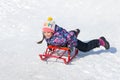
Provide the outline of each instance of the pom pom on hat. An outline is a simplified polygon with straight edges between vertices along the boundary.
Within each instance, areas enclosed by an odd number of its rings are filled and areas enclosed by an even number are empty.
[[[53,32],[54,33],[55,26],[55,22],[54,22],[52,17],[48,17],[47,20],[47,22],[45,22],[43,27],[42,30],[44,32]]]
[[[52,17],[47,17],[49,18],[46,20],[51,21],[54,19]]]

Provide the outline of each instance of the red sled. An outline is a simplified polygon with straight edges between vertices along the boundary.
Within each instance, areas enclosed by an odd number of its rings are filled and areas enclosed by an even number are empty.
[[[44,54],[39,54],[41,60],[47,60],[48,58],[56,58],[57,59],[63,60],[64,63],[67,64],[72,61],[72,60],[78,54],[78,49],[75,48],[75,50],[72,53],[68,47],[58,47],[58,46],[49,45],[47,48]],[[62,50],[62,52],[58,54],[56,53],[57,50]],[[73,54],[72,54],[73,53]]]

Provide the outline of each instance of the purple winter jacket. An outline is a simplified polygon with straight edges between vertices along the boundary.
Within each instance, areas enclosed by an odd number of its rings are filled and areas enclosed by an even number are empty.
[[[66,46],[67,44],[67,47],[71,48],[72,47],[76,47],[77,45],[77,39],[75,33],[72,31],[68,32],[64,29],[63,28],[58,26],[59,25],[55,25],[55,31],[52,37],[48,39],[45,39],[47,43],[47,44],[51,45],[60,46]]]

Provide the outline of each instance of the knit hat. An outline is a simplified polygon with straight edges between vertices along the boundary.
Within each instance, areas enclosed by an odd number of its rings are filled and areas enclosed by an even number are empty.
[[[47,21],[45,22],[43,27],[42,30],[44,32],[53,32],[54,33],[55,26],[55,22],[54,22],[52,17],[48,17]]]

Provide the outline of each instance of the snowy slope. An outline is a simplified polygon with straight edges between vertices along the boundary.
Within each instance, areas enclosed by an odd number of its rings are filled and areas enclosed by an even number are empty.
[[[120,39],[119,35],[120,29],[120,0],[0,0],[0,80],[120,80],[120,75],[119,77],[120,71]],[[53,19],[54,17],[56,23],[61,26],[68,30],[79,28],[81,31],[80,35],[78,37],[80,40],[87,41],[95,38],[99,38],[101,36],[105,36],[109,41],[111,45],[110,49],[106,51],[103,47],[98,48],[100,49],[95,49],[87,53],[79,52],[79,55],[68,65],[66,65],[60,62],[55,62],[55,60],[51,60],[47,63],[42,61],[38,58],[39,53],[43,53],[46,47],[46,43],[44,41],[44,43],[40,45],[36,44],[36,42],[40,40],[42,35],[41,34],[41,29],[43,24],[46,20],[48,16],[53,16]]]

